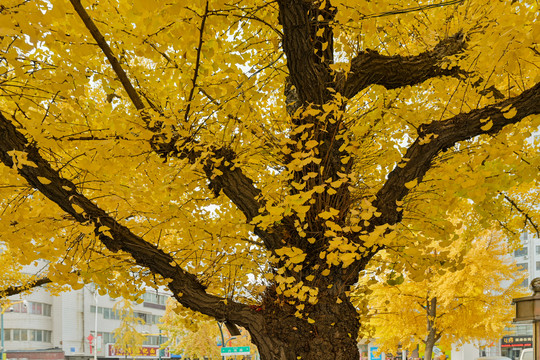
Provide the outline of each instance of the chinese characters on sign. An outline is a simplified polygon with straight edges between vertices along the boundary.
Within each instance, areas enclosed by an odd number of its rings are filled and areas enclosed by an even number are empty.
[[[533,342],[532,336],[505,336],[504,338],[503,336],[501,347],[532,347],[532,340]]]
[[[139,348],[135,349],[135,353],[132,351],[125,352],[123,348],[115,346],[115,344],[107,344],[107,353],[106,357],[122,357],[126,355],[130,356],[130,357],[134,356],[138,358],[154,358],[158,357],[159,346],[143,346]],[[161,358],[170,358],[169,351],[167,347],[162,354]]]

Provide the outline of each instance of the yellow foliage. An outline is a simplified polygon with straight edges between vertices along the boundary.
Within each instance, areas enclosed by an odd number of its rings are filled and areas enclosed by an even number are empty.
[[[135,299],[148,287],[169,287],[179,301],[217,317],[268,300],[288,317],[312,307],[307,318],[317,322],[321,295],[345,302],[339,309],[350,309],[346,292],[359,280],[373,281],[391,273],[393,282],[405,281],[403,289],[423,284],[446,307],[455,300],[440,289],[455,287],[462,294],[482,296],[483,283],[458,284],[465,268],[491,284],[488,262],[475,266],[469,254],[488,255],[475,247],[487,237],[468,238],[487,229],[502,232],[512,247],[523,228],[533,230],[540,222],[538,188],[539,142],[530,140],[540,124],[537,96],[539,47],[538,0],[468,0],[457,2],[368,0],[267,1],[263,0],[123,1],[2,0],[0,15],[0,237],[4,288],[36,279],[22,273],[22,267],[44,259],[49,265],[39,274],[54,280],[56,291],[94,281],[100,292]],[[300,4],[305,16],[283,16],[285,12]],[[197,307],[194,291],[216,306]],[[359,272],[367,267],[374,272],[373,278]],[[303,21],[288,26],[287,19]]]
[[[480,234],[472,239],[467,237],[475,232],[467,232],[464,236],[454,241],[449,248],[433,247],[431,254],[435,263],[456,263],[460,265],[440,272],[440,266],[435,265],[425,270],[420,277],[404,272],[403,284],[395,281],[395,275],[391,274],[386,283],[382,282],[363,283],[371,290],[369,295],[362,294],[363,286],[358,290],[358,305],[367,299],[368,309],[363,326],[364,335],[374,336],[384,351],[395,352],[397,344],[412,350],[426,341],[430,328],[426,321],[427,317],[433,321],[432,328],[442,336],[438,342],[445,348],[474,341],[496,341],[502,337],[504,328],[511,323],[514,313],[511,299],[525,295],[526,290],[519,285],[527,275],[525,271],[519,271],[509,254],[510,250],[500,234],[492,233]],[[428,312],[434,298],[436,302],[436,310],[432,313]],[[445,256],[444,249],[449,249]],[[429,251],[422,256],[430,255]]]

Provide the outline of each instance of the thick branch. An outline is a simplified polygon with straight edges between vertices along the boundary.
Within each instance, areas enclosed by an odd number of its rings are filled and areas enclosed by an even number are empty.
[[[340,92],[347,98],[351,98],[360,91],[371,85],[381,85],[388,89],[392,89],[421,83],[431,78],[441,76],[458,76],[466,73],[457,67],[444,69],[441,67],[443,58],[454,55],[463,51],[465,47],[465,40],[463,34],[459,33],[440,42],[434,49],[415,56],[384,56],[374,51],[369,50],[361,53],[351,60],[350,72]]]
[[[533,87],[514,97],[485,108],[474,110],[468,113],[463,113],[443,121],[436,121],[420,127],[418,132],[420,137],[409,147],[400,164],[389,174],[386,182],[377,194],[375,205],[382,214],[379,218],[375,219],[370,226],[385,224],[394,224],[401,220],[401,212],[397,210],[396,202],[401,200],[411,191],[404,185],[414,180],[421,181],[426,172],[430,169],[433,159],[441,152],[453,146],[458,142],[467,140],[482,134],[496,134],[505,126],[517,123],[527,116],[540,113],[540,82]]]
[[[135,259],[136,263],[163,277],[172,279],[168,286],[181,304],[194,310],[221,320],[226,319],[241,325],[247,325],[250,312],[247,306],[206,293],[205,288],[198,280],[196,276],[184,270],[176,264],[174,258],[132,232],[79,192],[74,184],[69,180],[61,177],[59,173],[41,156],[35,144],[29,143],[25,136],[0,112],[0,161],[9,167],[13,168],[33,187],[37,189],[45,196],[55,203],[78,222],[86,224],[90,223],[95,226],[95,234],[109,250],[116,252],[121,250],[127,252]],[[22,161],[25,155],[28,162]]]
[[[42,286],[52,282],[48,277],[44,277],[32,281],[26,284],[17,286],[11,286],[5,289],[1,290],[0,291],[0,298],[4,297],[8,297],[14,295],[16,295],[34,288]]]
[[[325,104],[331,97],[327,87],[333,88],[333,78],[329,66],[333,61],[333,31],[331,27],[331,22],[335,15],[335,8],[331,6],[330,1],[325,1],[325,6],[321,9],[321,1],[278,0],[279,8],[279,20],[283,27],[283,48],[286,55],[290,78],[298,93],[298,97],[302,103]]]

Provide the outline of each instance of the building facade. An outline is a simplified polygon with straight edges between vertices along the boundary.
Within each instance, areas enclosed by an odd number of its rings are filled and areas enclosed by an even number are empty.
[[[513,256],[518,266],[528,271],[528,277],[523,281],[522,286],[528,288],[533,278],[540,277],[540,239],[537,234],[525,231],[520,238],[522,244],[522,248],[514,251]],[[511,334],[504,337],[501,341],[501,354],[515,360],[519,359],[519,355],[523,349],[532,347],[533,329],[532,324],[520,324],[513,324],[508,330]]]
[[[79,290],[66,292],[58,296],[52,296],[44,289],[38,289],[28,296],[10,298],[10,304],[4,307],[2,332],[4,341],[4,350],[8,359],[52,359],[89,360],[96,356],[100,359],[116,359],[125,358],[125,354],[115,346],[114,330],[120,327],[121,323],[120,315],[112,308],[120,299],[113,299],[108,296],[96,295],[92,286],[86,286]],[[159,320],[165,311],[165,304],[168,294],[151,291],[144,294],[142,303],[133,305],[133,316],[142,320],[142,324],[137,326],[138,332],[147,336],[137,358],[166,358],[170,357],[167,351],[159,351],[159,346],[166,341],[157,326]]]

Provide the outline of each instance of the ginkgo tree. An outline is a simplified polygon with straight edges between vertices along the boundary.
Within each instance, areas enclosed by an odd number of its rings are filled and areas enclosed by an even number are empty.
[[[115,341],[114,345],[119,353],[124,355],[124,358],[130,358],[135,359],[140,352],[146,336],[139,331],[139,326],[145,323],[142,318],[135,316],[133,309],[133,305],[130,300],[123,299],[114,304],[113,309],[121,319],[120,326],[113,331],[113,334]]]
[[[48,260],[46,280],[76,288],[93,281],[112,296],[135,297],[147,286],[166,286],[183,307],[246,328],[263,359],[359,359],[356,340],[360,324],[358,311],[349,297],[364,269],[381,250],[394,251],[409,260],[394,265],[393,271],[420,274],[435,263],[421,253],[432,240],[449,247],[457,227],[447,217],[463,207],[474,214],[479,226],[503,230],[511,239],[524,226],[535,232],[538,228],[538,149],[530,134],[538,128],[540,111],[538,2],[502,0],[396,1],[378,0],[219,0],[169,1],[3,0],[0,11],[0,238],[15,263],[26,264],[36,259]],[[459,268],[459,262],[448,260],[440,267]]]
[[[432,359],[434,344],[439,344],[446,349],[472,342],[496,342],[502,337],[504,328],[511,323],[514,313],[512,299],[526,295],[526,289],[521,286],[523,279],[527,277],[527,272],[519,269],[515,262],[511,260],[509,246],[500,235],[487,233],[482,236],[477,236],[472,242],[460,237],[449,247],[450,253],[447,257],[461,256],[462,248],[467,248],[459,270],[443,271],[435,267],[427,268],[424,275],[414,280],[404,276],[397,279],[391,276],[387,282],[369,280],[365,282],[369,290],[352,295],[353,300],[367,305],[369,310],[363,323],[361,334],[367,337],[375,338],[380,348],[388,352],[396,353],[398,345],[411,351],[419,346],[425,350],[423,359]],[[441,250],[434,241],[428,250],[434,258]],[[381,261],[389,260],[385,253],[380,252]]]

